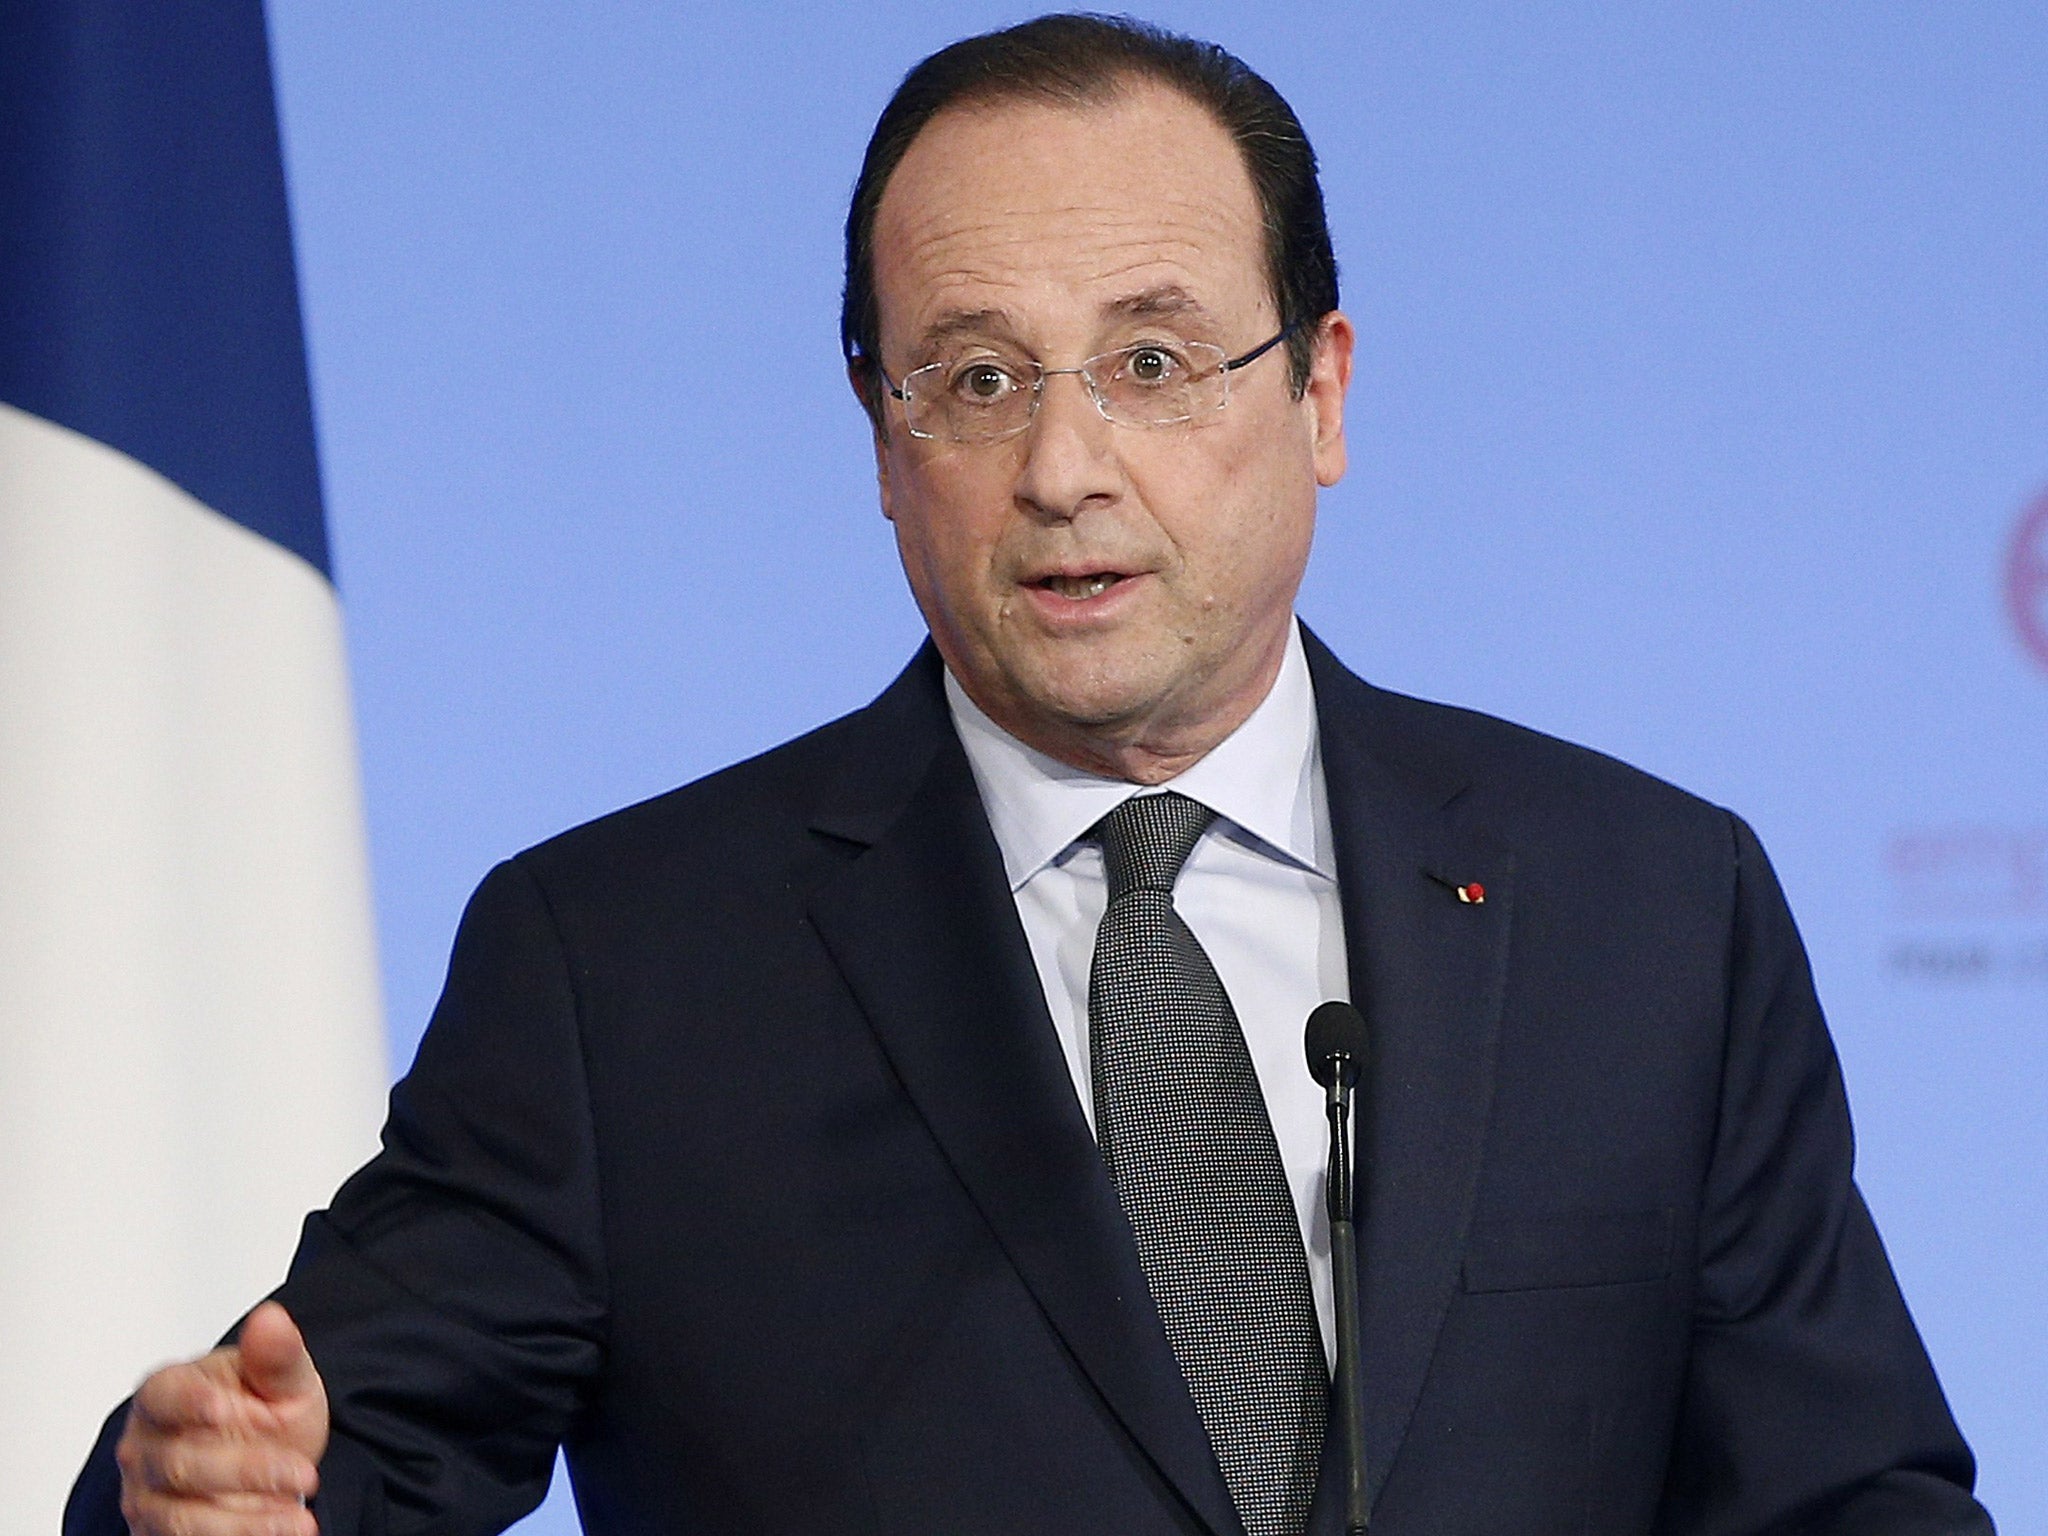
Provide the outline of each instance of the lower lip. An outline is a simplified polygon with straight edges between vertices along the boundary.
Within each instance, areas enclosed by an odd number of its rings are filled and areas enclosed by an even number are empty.
[[[1068,597],[1051,588],[1039,585],[1030,585],[1023,588],[1036,614],[1048,622],[1069,624],[1095,622],[1111,616],[1130,599],[1142,580],[1142,576],[1124,576],[1094,595],[1083,598]]]

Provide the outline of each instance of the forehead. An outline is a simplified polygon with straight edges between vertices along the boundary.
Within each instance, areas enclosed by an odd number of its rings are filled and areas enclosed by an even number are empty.
[[[1088,332],[1130,312],[1133,296],[1172,289],[1193,298],[1194,312],[1222,325],[1249,324],[1271,310],[1257,197],[1237,147],[1209,113],[1177,92],[1148,82],[1127,85],[1100,103],[1070,105],[1024,100],[948,109],[920,132],[891,177],[877,210],[873,248],[884,352],[897,355],[949,316],[985,315],[1049,344],[1086,340]]]

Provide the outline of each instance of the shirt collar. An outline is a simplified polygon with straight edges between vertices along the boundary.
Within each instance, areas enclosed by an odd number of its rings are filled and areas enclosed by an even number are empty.
[[[1334,851],[1329,844],[1313,689],[1298,625],[1292,627],[1280,670],[1265,699],[1230,736],[1167,785],[1210,807],[1263,852],[1335,880]],[[1068,766],[1022,743],[988,718],[947,671],[944,685],[953,723],[965,749],[1002,855],[1012,893],[1058,859],[1094,824],[1142,787]]]

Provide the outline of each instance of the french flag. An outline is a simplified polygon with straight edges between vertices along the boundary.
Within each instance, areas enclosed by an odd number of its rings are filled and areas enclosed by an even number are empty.
[[[55,1531],[67,1487],[105,1414],[151,1366],[201,1351],[282,1277],[301,1216],[371,1151],[387,1076],[341,618],[329,566],[268,49],[260,0],[0,0],[0,1330],[0,1531]]]

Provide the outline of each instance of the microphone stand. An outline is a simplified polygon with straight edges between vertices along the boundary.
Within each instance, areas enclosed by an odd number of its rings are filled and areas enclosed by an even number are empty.
[[[1326,1085],[1326,1111],[1331,1129],[1326,1191],[1332,1255],[1336,1342],[1333,1392],[1344,1461],[1344,1536],[1363,1536],[1367,1532],[1366,1457],[1360,1335],[1358,1266],[1355,1218],[1355,1167],[1352,1128],[1353,1088],[1359,1077],[1359,1062],[1348,1053],[1331,1056],[1332,1072]]]

